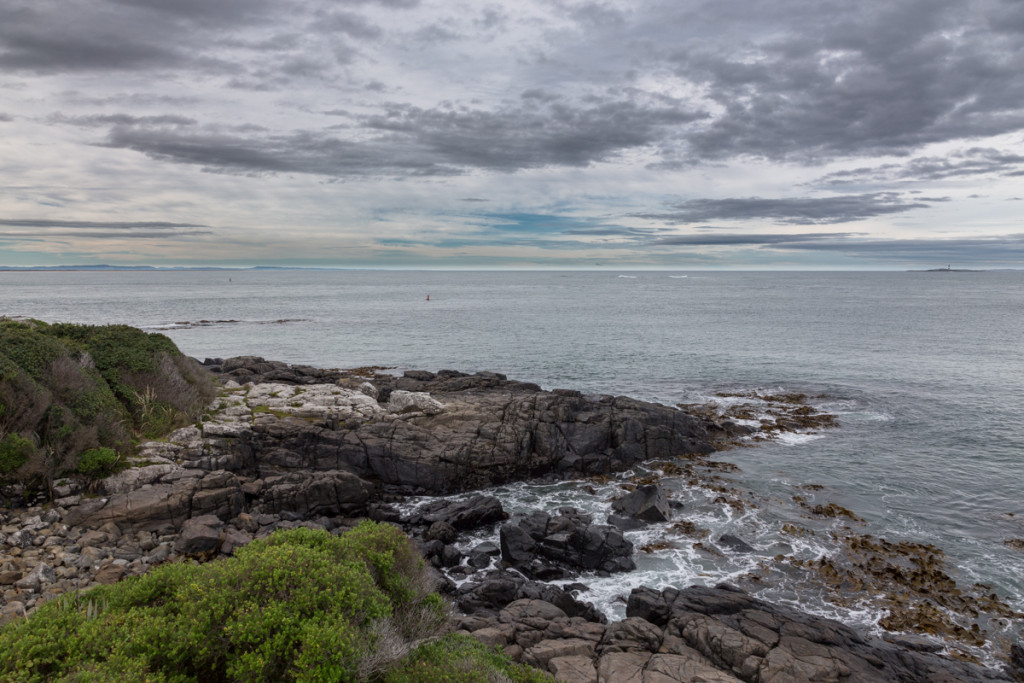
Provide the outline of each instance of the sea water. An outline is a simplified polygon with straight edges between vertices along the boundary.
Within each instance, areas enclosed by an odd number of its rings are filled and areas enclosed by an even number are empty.
[[[807,393],[816,408],[836,414],[840,426],[716,454],[740,469],[720,476],[731,486],[746,492],[755,504],[742,510],[715,502],[714,493],[673,478],[664,481],[683,508],[678,515],[709,531],[710,541],[728,531],[750,543],[756,552],[712,555],[688,543],[637,556],[638,571],[609,579],[589,577],[590,598],[612,616],[623,616],[622,598],[633,585],[669,586],[736,580],[778,553],[808,558],[830,554],[827,527],[849,525],[850,520],[810,520],[793,501],[794,496],[841,505],[863,518],[857,533],[938,545],[962,583],[983,582],[1017,609],[1024,610],[1024,553],[1004,542],[1024,535],[1024,272],[752,273],[748,272],[606,272],[285,271],[87,272],[0,272],[0,315],[95,324],[123,323],[168,334],[185,353],[199,358],[250,355],[323,367],[387,366],[395,369],[493,370],[545,387],[627,395],[671,405],[723,400],[718,393]],[[601,523],[619,483],[611,481],[585,493],[578,484],[504,486],[494,490],[511,512],[573,505],[593,512]],[[880,615],[854,606],[840,608],[795,584],[766,586],[762,596],[870,627]],[[628,533],[638,547],[667,537],[666,525]],[[778,533],[785,522],[818,527],[820,534],[796,538]]]

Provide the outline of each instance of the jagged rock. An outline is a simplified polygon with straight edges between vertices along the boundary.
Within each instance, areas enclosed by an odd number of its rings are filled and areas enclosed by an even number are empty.
[[[494,614],[517,600],[532,600],[546,603],[569,617],[577,617],[587,622],[602,623],[606,618],[589,603],[578,600],[570,590],[551,584],[529,581],[516,574],[505,571],[493,571],[474,576],[457,589],[456,602],[459,608],[467,614],[488,613]]]
[[[671,516],[667,498],[662,488],[655,484],[641,485],[633,491],[612,502],[612,509],[625,516],[649,522],[661,522],[668,521]]]
[[[351,472],[334,470],[319,472],[295,472],[280,477],[267,479],[259,494],[259,500],[252,505],[253,511],[277,514],[288,512],[296,514],[303,518],[325,515],[331,516],[361,512],[375,490],[374,486]]]
[[[715,667],[746,681],[972,681],[1007,680],[979,666],[894,646],[880,639],[863,637],[851,628],[836,621],[765,603],[729,586],[707,587],[694,586],[671,594],[670,615],[665,634],[679,638],[713,663]]]
[[[443,500],[433,501],[424,505],[417,511],[417,515],[409,521],[427,523],[444,522],[450,525],[455,529],[464,531],[473,530],[482,526],[504,520],[508,517],[499,500],[493,496],[477,494],[467,499],[455,501]]]
[[[625,539],[620,530],[612,526],[590,524],[590,517],[570,508],[561,510],[553,517],[539,510],[528,516],[518,518],[500,528],[499,533],[503,561],[530,576],[541,578],[558,575],[553,569],[562,568],[572,571],[595,570],[611,572],[632,570],[635,566],[631,558],[633,550],[632,543]]]
[[[211,552],[217,549],[221,543],[224,524],[216,515],[204,515],[199,517],[190,519],[184,523],[179,537],[175,544],[175,551],[184,554],[194,554]]]

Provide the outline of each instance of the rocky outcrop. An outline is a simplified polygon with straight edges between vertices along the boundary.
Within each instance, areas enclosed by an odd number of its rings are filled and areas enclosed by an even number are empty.
[[[770,605],[728,586],[657,590],[643,588],[634,590],[629,599],[626,620],[604,625],[573,616],[553,603],[535,598],[516,599],[488,617],[482,611],[460,619],[459,628],[487,644],[501,646],[509,656],[545,670],[561,681],[603,683],[752,683],[857,682],[1010,681],[994,672],[975,665],[896,647],[875,638],[865,638],[838,622]]]
[[[509,481],[542,476],[560,477],[606,473],[621,470],[644,460],[712,452],[705,421],[675,408],[607,395],[585,396],[573,390],[541,391],[536,385],[511,381],[501,374],[409,371],[399,378],[376,374],[369,389],[365,377],[337,378],[333,384],[282,383],[268,380],[281,377],[282,369],[259,359],[241,358],[221,362],[231,378],[242,376],[255,383],[244,398],[226,397],[221,408],[203,429],[203,436],[241,439],[254,475],[281,474],[288,470],[348,470],[364,478],[412,491],[438,494],[481,488]],[[245,410],[255,404],[263,408],[247,417]]]
[[[596,571],[603,573],[630,571],[636,567],[632,559],[633,544],[625,539],[620,530],[614,526],[593,524],[591,517],[573,508],[562,508],[555,517],[540,511],[516,519],[500,528],[500,547],[503,562],[530,577],[548,580],[574,577],[581,571]]]

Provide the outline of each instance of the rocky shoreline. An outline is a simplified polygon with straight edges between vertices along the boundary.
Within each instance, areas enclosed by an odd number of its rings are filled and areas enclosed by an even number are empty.
[[[281,528],[313,526],[333,531],[351,527],[361,516],[401,524],[438,571],[437,586],[459,606],[458,628],[566,681],[1013,680],[1024,676],[1024,652],[1016,644],[1010,665],[1002,672],[940,656],[929,643],[909,637],[895,644],[859,634],[838,622],[763,603],[732,586],[632,591],[625,620],[611,624],[585,598],[585,585],[545,583],[552,580],[570,581],[581,573],[631,571],[634,548],[621,531],[672,515],[671,502],[655,483],[643,483],[617,502],[607,525],[574,508],[509,518],[496,498],[479,495],[455,502],[443,499],[405,515],[396,505],[407,496],[472,491],[508,482],[541,478],[554,481],[609,475],[648,461],[694,462],[752,430],[734,421],[625,398],[563,390],[549,391],[493,373],[409,371],[399,378],[375,368],[339,372],[242,357],[204,362],[222,381],[223,390],[199,423],[140,447],[134,466],[87,488],[75,481],[58,482],[54,505],[23,500],[0,514],[0,624],[22,617],[43,601],[99,583],[111,583],[175,558],[211,559]],[[482,527],[498,527],[500,543],[481,544],[463,553],[455,545],[461,535]]]

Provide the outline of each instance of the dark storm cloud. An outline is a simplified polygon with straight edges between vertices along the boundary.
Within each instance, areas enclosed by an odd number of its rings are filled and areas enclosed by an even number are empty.
[[[680,102],[645,105],[633,100],[596,98],[594,102],[578,106],[557,102],[542,105],[530,103],[524,106],[510,106],[496,111],[427,109],[410,106],[395,107],[385,115],[365,119],[366,126],[415,143],[453,165],[506,171],[547,166],[585,166],[624,150],[653,144],[663,136],[668,128],[704,118],[707,114],[685,107]]]
[[[495,111],[436,109],[423,109],[406,105],[393,105],[386,114],[358,119],[360,127],[376,137],[355,141],[318,131],[300,131],[277,135],[243,135],[212,127],[194,128],[179,126],[115,125],[110,131],[105,146],[132,149],[157,159],[200,165],[208,169],[240,173],[305,173],[335,176],[412,174],[417,175],[453,175],[474,168],[508,172],[547,166],[584,166],[610,158],[622,151],[651,144],[659,138],[665,127],[701,118],[703,114],[672,106],[646,108],[627,100],[599,100],[577,108],[564,104],[511,106]]]
[[[991,148],[972,148],[942,157],[934,156],[916,158],[904,164],[885,164],[875,167],[865,167],[827,174],[814,183],[836,186],[853,184],[883,183],[895,180],[912,181],[934,181],[983,175],[1012,177],[1024,174],[1024,155]]]
[[[1024,128],[1024,79],[1019,78],[1019,65],[1024,62],[1024,34],[1014,30],[993,35],[989,22],[1002,11],[1018,16],[1019,3],[982,0],[971,4],[953,0],[913,0],[853,3],[842,0],[825,0],[809,4],[797,1],[747,5],[738,13],[733,3],[708,4],[676,16],[676,23],[688,19],[708,29],[707,38],[696,37],[668,56],[680,77],[702,83],[724,111],[712,124],[688,137],[689,148],[679,154],[708,160],[748,156],[811,162],[846,156],[906,153],[924,144],[960,138],[999,134]]]
[[[906,201],[898,193],[881,192],[875,193],[817,198],[788,198],[774,199],[758,198],[695,199],[673,205],[668,212],[636,214],[636,217],[661,221],[672,224],[687,224],[718,220],[770,220],[782,224],[800,225],[845,223],[874,217],[900,213],[920,208],[926,208],[930,205],[919,201]],[[944,198],[933,198],[929,201],[942,201]]]

